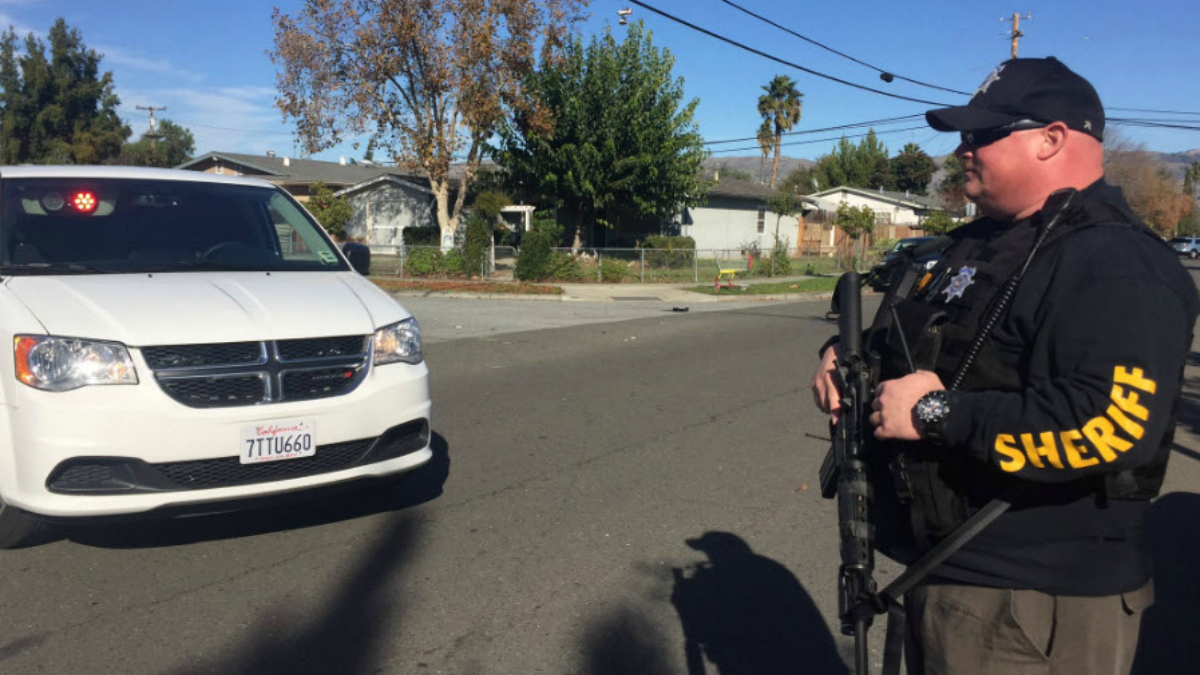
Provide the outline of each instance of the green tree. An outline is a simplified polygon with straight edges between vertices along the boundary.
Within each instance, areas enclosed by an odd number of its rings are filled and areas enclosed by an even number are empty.
[[[773,154],[772,171],[769,186],[773,189],[777,182],[778,168],[783,134],[793,128],[801,119],[803,94],[796,89],[796,84],[789,76],[779,75],[761,88],[766,92],[759,97],[757,107],[759,113],[773,135]],[[760,144],[762,134],[760,129]]]
[[[123,144],[120,155],[119,163],[132,166],[171,168],[180,165],[195,153],[193,134],[189,130],[174,123],[168,119],[162,119],[158,126],[158,139],[152,143],[148,133],[136,142]]]
[[[86,47],[78,30],[69,28],[64,19],[59,18],[48,32],[49,58],[44,43],[32,33],[25,38],[23,53],[18,55],[16,33],[11,26],[0,38],[0,142],[0,163],[95,164],[112,162],[118,157],[122,144],[130,135],[130,128],[122,123],[116,111],[119,100],[115,93],[111,72],[99,73],[101,55]]]
[[[929,235],[939,235],[944,234],[960,226],[962,223],[957,221],[944,211],[939,210],[931,213],[923,219],[922,224],[923,231]]]
[[[769,270],[770,277],[777,273],[784,274],[790,272],[790,261],[788,257],[788,238],[780,236],[780,223],[783,218],[794,218],[801,210],[802,205],[797,195],[790,192],[779,191],[767,199],[767,208],[776,215],[774,242]]]
[[[965,192],[966,175],[964,167],[960,159],[952,154],[947,156],[943,162],[942,167],[944,174],[937,186],[937,195],[945,211],[952,216],[959,217],[965,216],[967,200]]]
[[[345,195],[337,196],[322,182],[314,182],[311,187],[309,199],[306,206],[331,236],[340,241],[345,237],[345,225],[354,213]]]
[[[707,154],[693,118],[698,99],[683,104],[683,81],[672,77],[673,55],[652,45],[652,37],[640,21],[630,24],[624,40],[618,43],[610,31],[593,38],[586,48],[579,39],[565,45],[561,59],[544,60],[540,69],[524,85],[554,119],[547,129],[520,111],[500,128],[496,162],[503,168],[510,194],[546,208],[557,209],[569,230],[574,246],[582,246],[596,225],[625,230],[656,230],[686,207],[701,203],[707,186],[700,180],[700,167]]]
[[[584,0],[305,0],[293,16],[273,11],[274,49],[271,58],[278,68],[276,105],[296,123],[298,135],[307,151],[314,152],[335,146],[345,138],[370,134],[402,166],[423,171],[429,180],[443,247],[452,245],[467,194],[479,167],[486,143],[504,117],[506,106],[526,109],[533,100],[523,92],[522,83],[535,64],[538,52],[549,59],[569,34]],[[451,164],[456,157],[465,158],[455,201],[451,204]]]
[[[856,149],[856,163],[861,166],[867,177],[866,185],[860,186],[872,189],[882,188],[887,189],[891,183],[889,152],[886,146],[880,141],[872,128],[868,132],[867,136],[862,139]]]
[[[874,211],[869,207],[864,205],[860,207],[851,206],[843,201],[839,205],[834,224],[841,229],[853,242],[856,250],[853,267],[857,267],[862,257],[860,238],[873,232],[876,221]]]
[[[907,143],[901,152],[890,160],[891,188],[900,191],[908,191],[914,194],[927,195],[927,188],[937,166],[933,159],[927,154],[915,143]]]
[[[799,195],[809,194],[827,186],[821,185],[815,164],[808,166],[799,166],[787,174],[780,182],[778,189],[783,192]]]
[[[822,189],[843,186],[874,189],[889,186],[890,182],[888,151],[871,129],[866,137],[856,145],[843,136],[835,147],[832,152],[819,158],[813,173]]]
[[[722,177],[730,178],[749,182],[753,182],[755,179],[754,175],[747,171],[728,166],[726,163],[721,163],[717,170]]]
[[[1194,198],[1197,198],[1197,193],[1200,188],[1200,162],[1192,162],[1185,171],[1184,182],[1184,193]]]

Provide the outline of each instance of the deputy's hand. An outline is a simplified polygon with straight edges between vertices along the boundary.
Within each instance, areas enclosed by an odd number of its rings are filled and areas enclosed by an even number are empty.
[[[873,412],[868,420],[875,427],[874,436],[878,439],[889,439],[914,441],[923,438],[915,425],[913,409],[918,400],[930,391],[941,390],[945,388],[937,375],[930,371],[919,371],[894,380],[882,382],[876,387],[874,399],[872,405]]]
[[[834,381],[835,361],[840,358],[840,352],[837,342],[826,349],[812,379],[811,386],[815,404],[823,412],[831,414],[833,420],[836,424],[840,407],[840,393]]]

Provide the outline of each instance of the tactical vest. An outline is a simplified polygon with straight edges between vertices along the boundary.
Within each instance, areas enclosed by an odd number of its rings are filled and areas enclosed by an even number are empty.
[[[983,323],[999,301],[1000,289],[1025,265],[1044,221],[1040,212],[1029,219],[1006,225],[984,218],[952,231],[952,242],[930,270],[910,266],[892,283],[866,339],[880,380],[898,378],[911,372],[905,345],[916,369],[934,371],[948,385],[953,379]],[[1163,480],[1174,429],[1174,412],[1158,453],[1147,466],[1048,486],[1021,480],[988,467],[962,453],[922,443],[878,442],[872,450],[869,471],[875,492],[876,544],[880,551],[901,562],[912,562],[997,496],[1013,502],[1013,508],[1093,496],[1101,506],[1108,499],[1151,499],[1158,494]],[[1021,391],[1024,386],[1019,366],[1028,347],[1012,337],[1005,338],[992,333],[965,372],[959,390],[966,392],[988,390]],[[1034,258],[1048,255],[1079,231],[1100,226],[1130,227],[1163,242],[1132,216],[1113,205],[1083,196],[1044,240]]]

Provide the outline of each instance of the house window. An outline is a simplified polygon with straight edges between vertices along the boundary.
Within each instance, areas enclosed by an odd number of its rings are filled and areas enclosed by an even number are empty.
[[[765,231],[765,217],[766,213],[765,209],[757,209],[757,232],[761,234]]]

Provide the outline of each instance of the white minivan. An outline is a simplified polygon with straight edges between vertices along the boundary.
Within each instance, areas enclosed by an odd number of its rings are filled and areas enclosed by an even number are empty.
[[[216,510],[234,503],[413,469],[430,460],[430,396],[418,324],[400,304],[365,278],[370,254],[363,245],[340,251],[312,216],[284,191],[265,181],[195,172],[117,167],[21,167],[0,167],[0,333],[12,344],[12,358],[0,358],[0,548],[18,546],[46,520]]]

